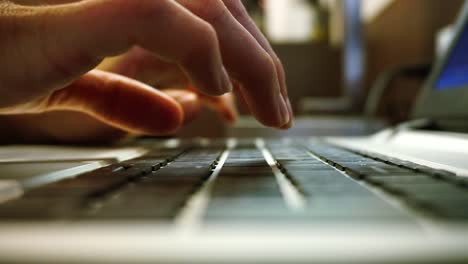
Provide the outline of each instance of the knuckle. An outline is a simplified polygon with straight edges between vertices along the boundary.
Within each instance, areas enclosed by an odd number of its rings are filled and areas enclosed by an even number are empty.
[[[202,40],[208,48],[213,48],[217,46],[218,39],[217,38],[217,34],[215,30],[211,25],[207,24],[205,24],[205,25],[201,31],[200,33],[201,33]]]
[[[216,24],[220,21],[222,21],[226,19],[229,14],[227,10],[223,4],[220,0],[204,0],[200,1],[196,1],[197,2],[197,6],[193,11],[205,20],[210,22],[212,24]]]
[[[274,63],[277,65],[282,65],[282,61],[281,60],[278,56],[279,55],[273,54],[272,58]]]
[[[44,97],[40,102],[40,109],[49,110],[62,107],[68,102],[69,102],[71,97],[72,97],[72,93],[70,90],[64,89],[62,90],[54,91],[53,93],[48,96]]]
[[[119,0],[119,3],[115,3],[115,0],[113,1],[109,1],[109,4],[118,8],[122,12],[124,13],[124,17],[126,17],[135,21],[147,21],[147,20],[160,15],[164,13],[164,10],[168,3],[168,0],[151,1],[153,0],[134,0],[130,1],[126,0]]]
[[[263,51],[259,57],[259,62],[260,66],[259,68],[259,72],[262,77],[266,79],[271,79],[273,75],[274,77],[276,74],[276,69],[275,64],[273,60],[268,53],[264,52]]]
[[[157,17],[163,16],[165,12],[169,1],[167,0],[160,0],[156,1],[152,0],[104,0],[97,2],[92,3],[95,5],[90,4],[90,6],[97,7],[95,12],[100,12],[102,16],[114,18],[112,25],[119,26],[121,30],[130,29],[135,29],[135,27],[143,26]]]
[[[213,27],[205,21],[196,34],[195,32],[195,39],[197,40],[192,43],[191,48],[189,52],[188,59],[190,59],[193,57],[197,57],[197,58],[209,56],[219,49],[218,44],[217,34]]]
[[[241,0],[223,0],[224,4],[228,7],[232,15],[237,18],[244,18],[246,15],[246,13]]]

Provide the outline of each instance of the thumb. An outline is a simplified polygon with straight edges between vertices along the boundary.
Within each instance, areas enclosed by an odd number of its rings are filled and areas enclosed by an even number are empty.
[[[103,122],[118,128],[137,134],[160,135],[170,134],[182,126],[184,118],[183,106],[169,96],[142,83],[122,76],[97,70],[93,70],[63,89],[57,90],[40,99],[16,108],[14,113],[38,113],[59,110],[70,110],[84,112]]]

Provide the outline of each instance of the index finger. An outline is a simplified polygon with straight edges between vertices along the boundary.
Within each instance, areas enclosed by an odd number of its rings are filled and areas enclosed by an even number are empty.
[[[247,11],[240,0],[222,0],[231,13],[236,19],[257,41],[262,47],[272,58],[275,64],[281,88],[281,92],[283,96],[287,101],[288,106],[290,114],[290,122],[284,128],[291,128],[293,121],[293,113],[290,101],[289,101],[286,81],[286,77],[283,65],[271,46],[268,41],[255,24],[249,16]]]
[[[224,63],[232,77],[241,83],[241,91],[250,110],[263,124],[274,127],[280,127],[288,123],[290,119],[287,103],[281,92],[281,87],[276,66],[272,58],[249,32],[235,19],[221,0],[207,0],[203,1],[181,0],[176,0],[181,4],[195,14],[211,24],[217,33],[220,45]]]

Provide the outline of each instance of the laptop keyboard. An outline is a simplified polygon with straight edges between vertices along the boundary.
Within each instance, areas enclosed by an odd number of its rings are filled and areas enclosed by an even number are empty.
[[[329,164],[343,171],[355,179],[377,187],[399,199],[408,206],[424,214],[432,216],[453,219],[464,219],[468,217],[468,210],[466,210],[466,205],[468,201],[468,192],[467,183],[464,179],[446,171],[434,169],[409,162],[371,153],[358,153],[335,147],[320,144],[314,145],[309,144],[308,149],[313,153]]]
[[[134,219],[170,221],[177,219],[185,210],[189,210],[187,205],[196,194],[203,193],[209,200],[206,207],[200,209],[202,218],[207,221],[239,221],[243,220],[324,222],[347,220],[351,221],[396,220],[405,221],[417,217],[427,217],[444,220],[465,220],[468,216],[468,182],[451,173],[376,154],[351,151],[321,142],[272,140],[268,141],[242,140],[228,147],[224,141],[214,141],[203,144],[187,144],[174,148],[153,149],[142,157],[112,165],[71,178],[26,191],[22,197],[0,204],[0,220],[123,220]],[[396,200],[404,206],[395,206],[387,200]]]

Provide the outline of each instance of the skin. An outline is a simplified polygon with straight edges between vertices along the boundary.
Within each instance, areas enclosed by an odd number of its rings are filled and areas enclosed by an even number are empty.
[[[268,43],[250,19],[240,0],[85,0],[81,1],[63,0],[0,0],[0,73],[0,122],[15,131],[11,136],[14,140],[25,142],[55,141],[60,142],[86,142],[120,138],[127,134],[167,135],[174,132],[196,116],[202,104],[207,105],[216,110],[224,121],[233,122],[237,118],[231,91],[235,92],[257,119],[266,126],[286,129],[292,126],[293,117],[287,94],[283,67]]]

